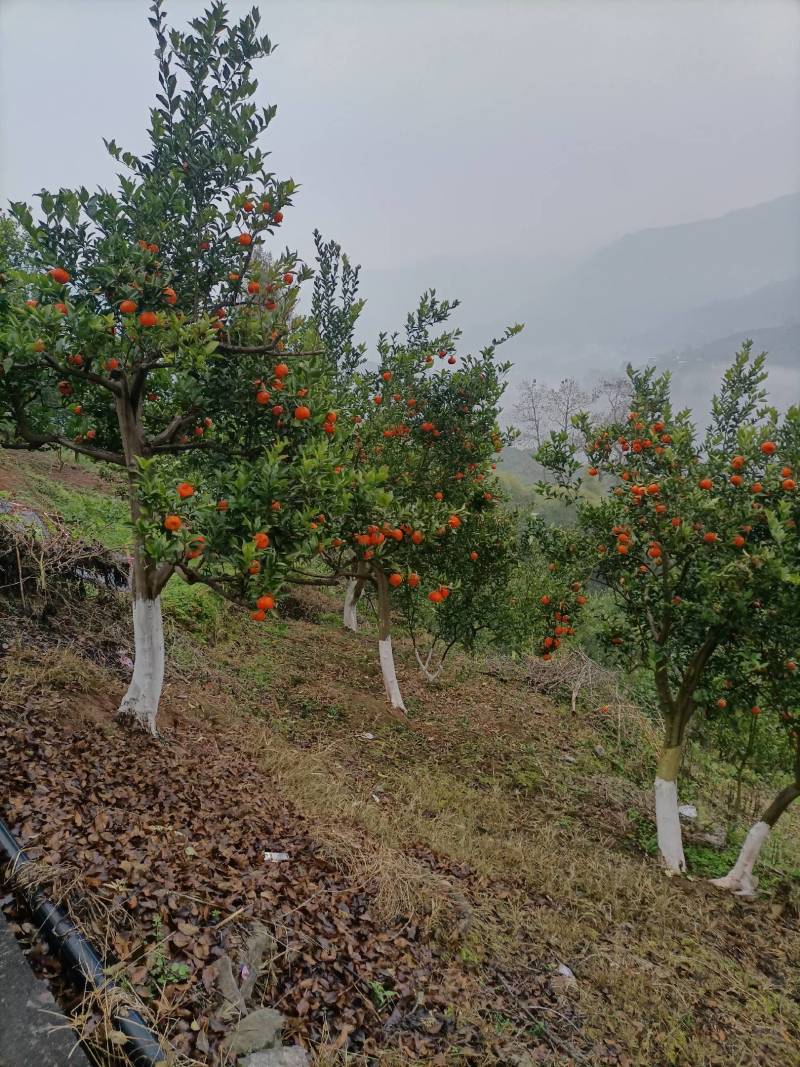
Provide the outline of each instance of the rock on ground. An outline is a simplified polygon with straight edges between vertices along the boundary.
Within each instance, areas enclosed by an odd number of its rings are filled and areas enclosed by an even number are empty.
[[[310,1060],[306,1051],[299,1046],[291,1046],[254,1053],[239,1061],[239,1067],[310,1067]]]
[[[231,1035],[224,1041],[224,1048],[228,1051],[239,1054],[244,1054],[272,1048],[279,1042],[284,1020],[283,1015],[271,1008],[261,1008],[242,1018]]]

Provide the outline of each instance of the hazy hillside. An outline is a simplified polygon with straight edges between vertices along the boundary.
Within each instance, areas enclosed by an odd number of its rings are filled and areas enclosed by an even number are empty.
[[[673,316],[692,312],[709,302],[733,300],[800,276],[800,194],[793,194],[716,218],[630,234],[603,248],[557,282],[538,301],[534,295],[529,306],[536,311],[538,336],[562,344],[615,342],[648,332]]]
[[[791,366],[797,366],[796,328],[800,322],[800,277],[794,276],[783,281],[771,284],[736,298],[709,302],[665,321],[643,334],[629,340],[634,359],[637,351],[645,352],[690,349],[702,350],[707,344],[717,346],[729,343],[732,336],[739,338],[742,334],[755,338],[756,333],[766,339],[757,341],[757,346],[768,348],[775,362],[787,362]]]
[[[764,333],[800,321],[800,194],[792,194],[714,218],[631,233],[576,261],[539,256],[533,248],[528,256],[489,264],[481,259],[445,256],[388,270],[364,270],[362,293],[368,299],[359,334],[372,345],[380,329],[399,328],[423,288],[435,285],[440,295],[463,300],[453,320],[464,329],[464,347],[477,348],[513,321],[525,322],[526,330],[506,350],[514,365],[514,379],[535,376],[554,380],[568,373],[584,379],[621,371],[626,362],[673,356],[687,349],[698,349],[696,359],[714,358],[727,346],[732,353],[745,337],[753,337],[757,346],[776,348],[771,363],[791,369],[798,365],[790,332]],[[701,351],[713,343],[713,353]]]

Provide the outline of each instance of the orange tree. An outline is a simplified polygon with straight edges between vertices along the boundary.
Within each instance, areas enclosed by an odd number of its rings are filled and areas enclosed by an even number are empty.
[[[594,427],[585,413],[576,419],[591,477],[601,471],[611,476],[611,489],[598,503],[577,500],[584,573],[606,589],[612,610],[607,621],[608,649],[626,665],[644,664],[650,671],[664,725],[664,746],[656,769],[655,790],[659,848],[668,868],[685,869],[677,802],[677,780],[688,728],[696,711],[707,702],[712,677],[729,675],[734,663],[749,664],[747,674],[755,679],[764,666],[763,646],[780,648],[779,657],[794,660],[790,645],[797,641],[798,505],[796,474],[800,457],[797,410],[790,411],[782,421],[765,403],[763,355],[753,358],[747,342],[726,373],[706,433],[699,438],[687,412],[672,412],[668,374],[629,370],[634,406],[625,423]],[[565,435],[554,435],[537,456],[555,476],[557,492],[576,492],[581,464]],[[777,685],[771,693],[774,713],[792,716],[798,694],[793,686]]]
[[[394,708],[403,709],[391,644],[392,614],[401,617],[416,640],[427,631],[433,647],[419,654],[421,666],[430,674],[431,658],[437,645],[445,654],[457,641],[470,648],[480,632],[495,627],[500,589],[514,549],[513,524],[495,515],[500,496],[493,460],[508,438],[498,426],[499,406],[509,365],[496,360],[496,347],[519,331],[515,326],[476,356],[455,353],[460,332],[446,329],[454,304],[439,300],[433,291],[424,294],[415,312],[408,316],[404,335],[380,336],[377,348],[378,366],[372,370],[351,339],[358,311],[356,274],[345,260],[340,301],[336,303],[338,247],[318,241],[320,262],[314,303],[316,323],[337,372],[339,405],[355,428],[350,469],[363,474],[359,490],[351,494],[348,512],[338,516],[339,534],[326,558],[330,566],[352,573],[345,596],[344,625],[356,629],[358,602],[365,588],[374,589],[377,602],[380,662],[388,696]]]
[[[11,207],[32,248],[33,270],[4,276],[0,341],[0,431],[5,448],[68,448],[83,456],[121,468],[127,480],[134,537],[132,589],[136,656],[132,681],[120,709],[153,731],[165,666],[159,594],[174,572],[249,604],[258,620],[273,606],[276,591],[317,547],[313,515],[329,506],[342,510],[346,490],[336,458],[337,436],[327,363],[313,352],[298,352],[291,322],[299,283],[306,275],[287,251],[268,271],[253,266],[253,254],[280,224],[294,186],[268,172],[259,142],[275,111],[255,107],[253,63],[271,52],[270,39],[258,35],[258,11],[230,25],[223,3],[215,3],[184,32],[167,28],[160,0],[150,8],[157,44],[159,94],[150,115],[149,150],[139,157],[107,141],[108,151],[126,167],[116,190],[41,192],[39,219],[21,202]]]

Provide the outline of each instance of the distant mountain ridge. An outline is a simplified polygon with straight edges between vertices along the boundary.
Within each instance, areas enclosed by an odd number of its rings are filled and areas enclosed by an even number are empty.
[[[731,301],[773,301],[783,306],[800,275],[800,192],[711,219],[636,232],[605,246],[551,285],[548,291],[532,301],[538,338],[562,345],[622,343],[626,349],[634,338],[653,338],[655,351],[665,349],[664,339],[655,343],[658,327],[682,316],[703,328],[703,318],[714,318],[713,303],[724,302],[732,310]],[[698,338],[687,329],[683,342],[694,343]],[[755,324],[782,325],[778,322],[762,323],[759,316]]]

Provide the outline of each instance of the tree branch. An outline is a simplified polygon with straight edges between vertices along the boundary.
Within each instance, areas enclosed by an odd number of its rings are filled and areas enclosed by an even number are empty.
[[[53,357],[46,353],[42,353],[42,358],[50,367],[60,374],[66,374],[84,381],[99,385],[107,389],[116,395],[122,395],[122,389],[120,384],[93,372],[87,371],[82,371],[72,366],[59,364]]]

